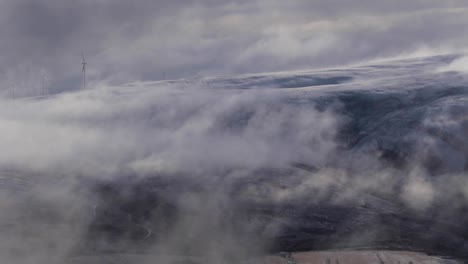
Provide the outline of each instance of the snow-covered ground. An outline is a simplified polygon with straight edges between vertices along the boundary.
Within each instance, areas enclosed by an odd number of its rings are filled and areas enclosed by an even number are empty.
[[[0,179],[0,209],[5,213],[0,220],[0,233],[10,238],[0,244],[0,253],[8,259],[21,258],[24,250],[39,258],[55,254],[65,257],[82,252],[97,254],[129,250],[151,254],[163,247],[165,252],[195,251],[204,257],[207,250],[230,254],[248,251],[290,251],[355,246],[415,249],[432,253],[468,257],[468,232],[464,226],[468,216],[468,78],[458,54],[392,61],[383,61],[334,69],[148,82],[137,82],[116,86],[96,84],[88,90],[38,98],[2,99],[0,108]],[[412,255],[400,263],[432,263]],[[391,253],[382,253],[389,263],[399,263]],[[254,235],[259,246],[245,245]],[[373,254],[368,263],[379,263]],[[60,227],[50,233],[46,229],[53,226]],[[322,258],[321,252],[312,257]]]

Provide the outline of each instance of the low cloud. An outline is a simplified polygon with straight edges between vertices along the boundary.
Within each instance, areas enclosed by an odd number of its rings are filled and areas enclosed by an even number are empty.
[[[57,263],[74,254],[95,248],[97,252],[109,250],[133,250],[141,244],[129,242],[134,235],[141,240],[152,237],[143,253],[156,254],[162,259],[168,254],[184,252],[189,248],[214,263],[227,256],[251,257],[269,251],[273,238],[283,232],[292,219],[280,214],[276,218],[261,213],[255,214],[245,212],[244,203],[282,205],[301,200],[303,206],[347,207],[393,214],[416,212],[424,213],[449,201],[458,201],[445,209],[438,217],[454,215],[466,202],[466,191],[462,183],[466,170],[466,126],[463,90],[456,90],[440,95],[437,82],[430,82],[425,89],[397,89],[406,85],[407,62],[400,62],[387,69],[374,66],[374,75],[405,72],[398,80],[372,79],[366,84],[352,74],[343,83],[320,86],[321,82],[344,76],[343,71],[302,74],[301,83],[290,81],[291,76],[279,75],[244,76],[239,78],[202,79],[192,82],[173,82],[135,83],[123,86],[113,86],[95,83],[93,89],[41,98],[30,99],[2,100],[0,122],[0,144],[5,151],[0,154],[4,192],[7,196],[0,205],[8,216],[0,222],[4,226],[10,226],[11,241],[0,245],[10,263],[24,260],[21,245],[26,243],[39,263],[50,261],[51,251]],[[118,228],[131,228],[117,240],[93,234],[102,234],[101,226],[106,224]],[[55,234],[40,232],[33,236],[21,232],[24,228],[34,230],[52,223],[60,225]],[[365,223],[375,225],[371,236],[364,236],[358,241],[377,239],[380,230],[372,218]],[[128,213],[128,203],[132,204],[144,216]],[[246,245],[246,241],[252,241],[252,233],[257,234],[256,249]],[[389,95],[367,88],[375,86],[388,88]],[[386,124],[385,128],[373,127],[377,120]],[[297,87],[303,88],[274,88],[274,84]],[[365,105],[375,110],[360,112]],[[64,236],[70,238],[69,243],[60,243]],[[352,237],[344,237],[342,241],[357,241]],[[148,203],[152,206],[141,209],[137,207]],[[354,90],[355,84],[361,82],[360,90]],[[406,107],[404,114],[399,111],[400,107]]]
[[[459,58],[453,61],[449,64],[445,66],[443,66],[437,69],[437,72],[455,72],[468,73],[468,57],[461,57],[463,58]]]

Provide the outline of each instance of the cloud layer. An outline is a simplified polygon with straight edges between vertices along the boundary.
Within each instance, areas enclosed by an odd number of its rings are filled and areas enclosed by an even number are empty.
[[[116,81],[125,82],[144,79],[149,80],[207,75],[217,75],[259,72],[340,65],[414,52],[422,49],[440,51],[457,51],[466,47],[467,4],[463,1],[393,1],[389,3],[370,1],[296,1],[290,4],[279,1],[163,1],[94,1],[66,2],[55,0],[5,0],[0,2],[2,19],[0,29],[2,37],[0,67],[4,89],[13,83],[21,89],[37,90],[43,75],[48,75],[47,83],[52,91],[67,90],[71,84],[77,86],[80,72],[80,55],[82,51],[87,55],[89,63],[89,74],[92,79],[110,78]]]
[[[309,205],[346,206],[372,212],[410,215],[436,211],[431,220],[444,226],[444,220],[464,211],[467,203],[466,178],[467,164],[466,76],[462,74],[466,60],[449,56],[323,71],[240,76],[235,78],[192,78],[201,75],[217,75],[326,67],[414,53],[458,52],[465,48],[468,5],[463,1],[348,1],[342,0],[320,1],[158,1],[90,0],[67,2],[56,0],[0,0],[0,32],[4,37],[0,43],[0,82],[5,96],[24,97],[40,94],[45,87],[54,92],[77,89],[81,67],[81,50],[87,55],[89,75],[92,89],[42,98],[0,99],[0,210],[0,232],[8,238],[0,242],[0,258],[9,263],[61,263],[79,250],[80,243],[92,241],[97,250],[134,248],[130,242],[118,246],[119,239],[85,239],[96,220],[114,228],[129,227],[141,232],[151,227],[158,231],[158,221],[167,215],[158,208],[148,207],[149,216],[137,219],[121,205],[133,200],[135,207],[145,202],[145,196],[131,185],[133,180],[147,187],[150,198],[162,195],[182,209],[162,243],[151,245],[150,253],[168,250],[183,252],[193,244],[215,264],[227,255],[252,249],[232,226],[239,201],[279,204],[300,200]],[[294,217],[269,218],[259,210],[240,230],[253,233],[259,225],[273,235],[281,234],[281,227],[299,224]],[[121,183],[121,189],[104,188],[103,193],[90,191],[99,182]],[[174,182],[174,189],[146,184],[146,179]],[[138,80],[191,77],[181,81],[143,83]],[[202,191],[192,193],[178,190],[181,182],[189,189],[194,185]],[[255,254],[269,247],[268,241],[259,241]],[[371,242],[375,230],[361,236]],[[115,86],[115,82],[132,84]],[[231,201],[231,193],[239,200]]]

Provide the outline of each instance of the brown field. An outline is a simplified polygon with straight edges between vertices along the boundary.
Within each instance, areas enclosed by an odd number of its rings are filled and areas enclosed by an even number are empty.
[[[272,255],[250,260],[238,264],[458,264],[459,262],[438,257],[430,256],[420,253],[405,251],[318,251],[316,252],[308,252],[285,254],[280,256]],[[141,264],[151,263],[166,264],[223,264],[222,260],[206,259],[191,257],[147,255],[148,256],[128,255],[115,255],[104,257],[81,257],[75,258],[69,263],[78,264],[98,264],[115,263],[124,264],[128,263]]]
[[[317,263],[330,264],[401,264],[427,264],[450,263],[455,263],[457,262],[445,260],[441,258],[429,256],[424,254],[413,252],[409,252],[401,251],[403,252],[389,251],[345,251],[331,252],[325,251],[323,252],[316,252],[296,253],[292,254],[292,259],[298,264],[313,264]]]

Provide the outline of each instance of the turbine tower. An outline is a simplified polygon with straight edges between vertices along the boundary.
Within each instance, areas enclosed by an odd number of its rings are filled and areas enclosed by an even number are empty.
[[[86,64],[87,64],[85,60],[84,54],[82,52],[81,56],[82,54],[82,74],[81,72],[82,78],[82,88],[85,89],[86,89]]]

